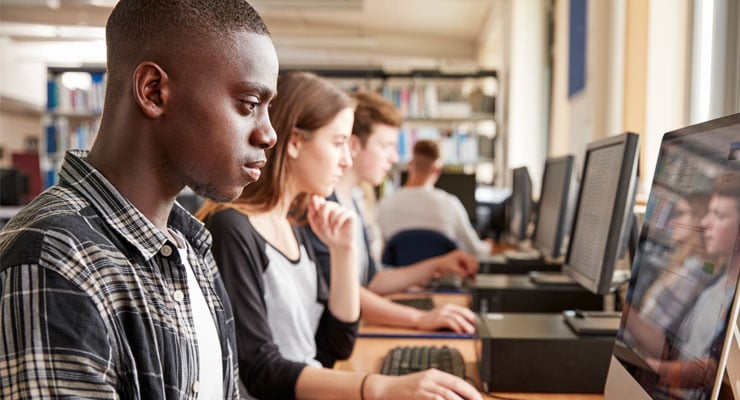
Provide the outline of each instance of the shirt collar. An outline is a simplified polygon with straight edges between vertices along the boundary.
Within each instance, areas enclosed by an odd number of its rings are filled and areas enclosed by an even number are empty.
[[[59,172],[59,184],[77,192],[86,199],[106,223],[119,233],[134,246],[148,259],[158,253],[163,244],[167,241],[167,237],[127,199],[99,172],[84,160],[90,152],[83,150],[70,150],[65,153],[64,161]],[[212,238],[201,222],[191,216],[189,212],[175,202],[168,219],[168,226],[180,232],[191,245],[196,252],[204,256],[210,248]]]

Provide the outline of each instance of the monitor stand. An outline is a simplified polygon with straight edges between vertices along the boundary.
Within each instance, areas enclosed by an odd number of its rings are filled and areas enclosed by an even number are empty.
[[[591,393],[603,393],[610,360],[616,335],[578,335],[567,324],[562,313],[553,314],[533,313],[478,313],[478,364],[482,383],[486,392]]]
[[[477,312],[499,312],[560,313],[565,310],[576,309],[594,311],[610,309],[611,300],[602,295],[596,295],[576,283],[560,284],[538,284],[526,275],[492,274],[479,274],[467,284],[472,297],[471,308]]]

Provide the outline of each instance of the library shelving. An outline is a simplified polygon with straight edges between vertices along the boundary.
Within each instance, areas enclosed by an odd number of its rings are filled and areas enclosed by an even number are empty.
[[[65,151],[76,148],[89,149],[94,139],[98,129],[104,100],[105,82],[105,66],[84,66],[82,67],[47,67],[47,102],[46,109],[43,115],[43,132],[40,158],[44,187],[48,187],[56,183],[58,171]]]
[[[402,165],[409,160],[414,143],[421,139],[438,140],[441,146],[445,168],[455,170],[476,171],[481,164],[492,164],[493,158],[494,140],[496,136],[495,95],[497,88],[497,74],[495,70],[481,70],[465,72],[447,72],[439,70],[415,70],[404,72],[390,72],[377,68],[338,69],[305,67],[286,69],[282,72],[293,70],[310,71],[333,81],[348,92],[360,89],[377,91],[394,104],[404,117],[404,122],[399,140],[399,161]],[[488,179],[481,179],[485,183],[490,183]]]

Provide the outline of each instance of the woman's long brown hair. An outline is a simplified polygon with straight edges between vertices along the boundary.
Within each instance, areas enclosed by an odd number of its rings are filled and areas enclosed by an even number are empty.
[[[210,215],[224,208],[234,208],[244,213],[268,211],[275,207],[284,194],[285,178],[291,174],[287,153],[287,145],[292,134],[300,134],[306,140],[310,140],[314,131],[330,123],[343,109],[355,107],[355,102],[348,94],[327,80],[309,72],[290,72],[280,75],[277,84],[277,95],[271,104],[270,119],[277,134],[277,141],[274,147],[266,151],[267,160],[260,179],[256,182],[246,186],[239,198],[229,203],[218,203],[207,200],[194,216],[203,221]],[[305,212],[306,195],[301,193],[294,201],[291,215],[301,215]]]

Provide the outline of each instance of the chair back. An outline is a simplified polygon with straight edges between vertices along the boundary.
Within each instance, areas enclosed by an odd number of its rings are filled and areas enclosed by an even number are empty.
[[[384,265],[393,266],[404,266],[412,264],[425,259],[445,254],[450,251],[457,249],[456,243],[441,233],[433,230],[421,229],[413,229],[401,231],[392,236],[385,245],[382,256],[382,261]]]

